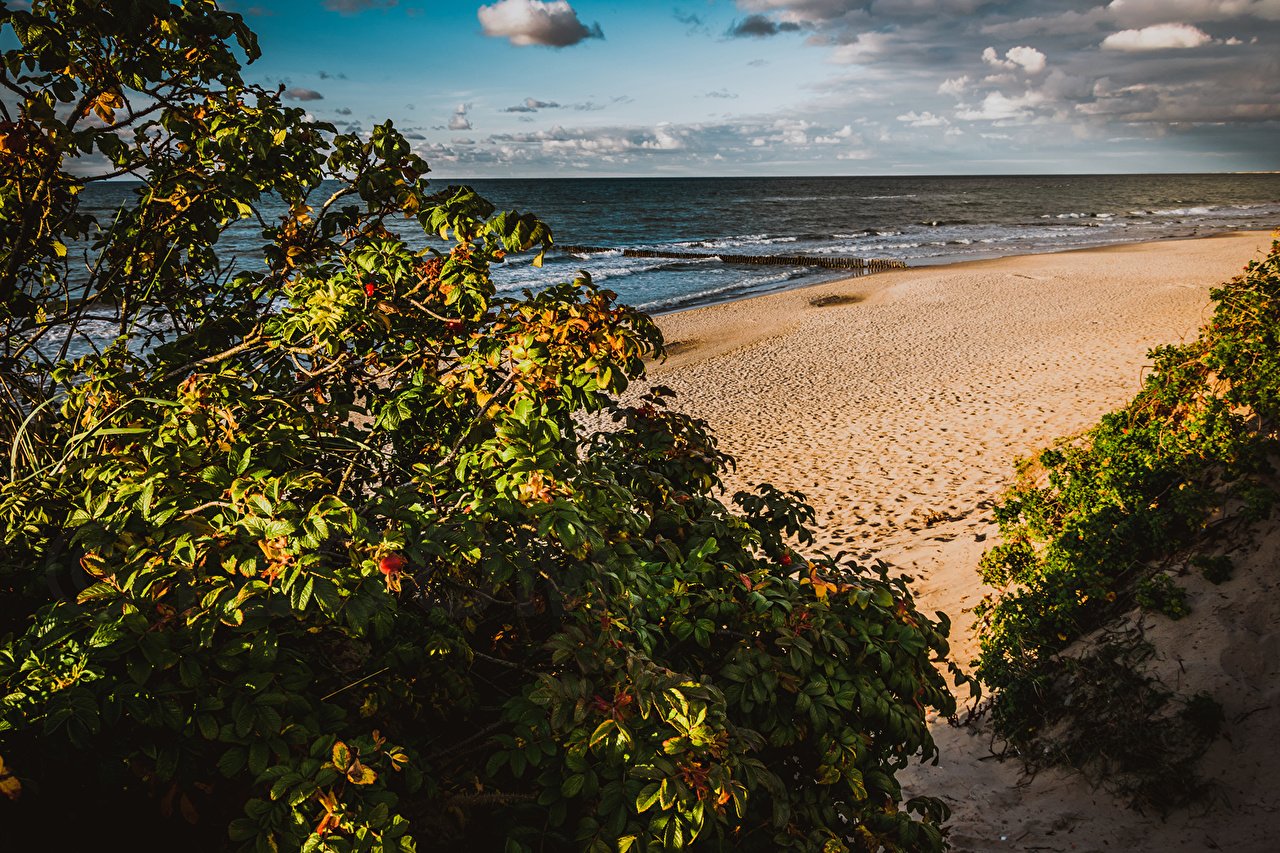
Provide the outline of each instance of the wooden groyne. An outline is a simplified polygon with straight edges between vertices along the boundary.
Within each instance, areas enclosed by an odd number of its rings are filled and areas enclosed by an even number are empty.
[[[557,245],[558,250],[574,254],[593,254],[619,252],[625,257],[688,260],[703,260],[712,259],[734,264],[782,266],[810,266],[837,269],[851,269],[872,272],[907,268],[907,264],[899,260],[887,259],[872,259],[853,257],[825,257],[798,255],[752,255],[717,253],[705,253],[627,248]]]

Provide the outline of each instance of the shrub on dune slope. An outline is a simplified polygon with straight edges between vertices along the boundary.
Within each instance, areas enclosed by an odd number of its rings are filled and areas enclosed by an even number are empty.
[[[1250,263],[1241,275],[1212,293],[1216,312],[1194,342],[1153,350],[1153,366],[1136,398],[1078,438],[1062,442],[1025,465],[1019,481],[996,510],[1003,542],[983,556],[983,579],[1002,590],[979,606],[981,649],[977,677],[997,691],[992,701],[996,728],[1031,763],[1062,760],[1081,765],[1103,757],[1114,773],[1137,775],[1130,792],[1139,800],[1168,806],[1197,792],[1188,768],[1215,731],[1206,697],[1193,697],[1179,709],[1175,695],[1137,671],[1153,650],[1135,635],[1093,639],[1093,649],[1080,653],[1077,640],[1112,623],[1136,605],[1179,619],[1186,611],[1185,594],[1155,563],[1202,542],[1216,523],[1243,527],[1267,517],[1276,496],[1269,486],[1280,423],[1280,241],[1265,256]],[[1220,560],[1201,559],[1207,576],[1219,583],[1230,575]],[[1079,738],[1058,738],[1064,726]]]

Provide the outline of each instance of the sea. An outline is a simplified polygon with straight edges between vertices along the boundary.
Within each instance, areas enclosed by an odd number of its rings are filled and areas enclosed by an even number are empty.
[[[893,259],[915,266],[1152,240],[1191,237],[1244,229],[1273,229],[1280,226],[1280,173],[1207,174],[1034,176],[473,179],[431,177],[433,189],[467,184],[500,208],[534,213],[550,226],[558,247],[591,247],[596,252],[552,250],[540,269],[519,255],[493,270],[498,292],[512,295],[571,280],[582,270],[628,303],[655,314],[847,277],[853,272],[785,260],[772,265],[738,263],[734,256],[771,256],[803,260],[829,258]],[[262,238],[259,229],[246,222],[227,233],[222,250],[239,264],[260,264]],[[119,183],[92,186],[82,198],[105,221],[137,186]],[[412,244],[430,243],[414,222],[391,224]],[[626,249],[693,254],[692,258],[629,257]],[[268,202],[262,212],[267,219],[280,216],[284,208]]]

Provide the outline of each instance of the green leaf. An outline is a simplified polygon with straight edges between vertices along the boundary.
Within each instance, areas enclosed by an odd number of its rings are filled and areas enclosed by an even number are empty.
[[[652,807],[659,799],[661,785],[657,782],[653,782],[642,788],[635,801],[635,807],[638,814],[643,813]]]
[[[562,784],[560,789],[563,796],[567,798],[574,798],[581,790],[585,781],[585,776],[581,774],[575,774],[566,778]]]

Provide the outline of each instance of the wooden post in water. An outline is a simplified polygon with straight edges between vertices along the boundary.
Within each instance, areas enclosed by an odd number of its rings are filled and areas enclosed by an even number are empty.
[[[556,247],[563,251],[575,254],[594,254],[618,251],[625,257],[673,259],[678,260],[718,260],[724,263],[755,265],[812,266],[834,269],[854,269],[869,272],[907,268],[906,262],[890,259],[867,259],[855,257],[821,257],[798,255],[751,255],[716,253],[704,253],[645,249],[597,247],[563,245]]]

